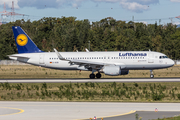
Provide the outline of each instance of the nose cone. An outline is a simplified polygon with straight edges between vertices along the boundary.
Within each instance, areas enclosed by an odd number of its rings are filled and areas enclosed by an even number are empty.
[[[174,65],[176,63],[174,61],[170,59],[169,63],[167,63],[171,66],[170,67]]]

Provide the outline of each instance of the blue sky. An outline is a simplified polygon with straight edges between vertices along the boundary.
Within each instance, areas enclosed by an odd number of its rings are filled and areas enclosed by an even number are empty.
[[[180,0],[14,0],[15,10],[16,13],[28,15],[29,16],[15,16],[15,19],[22,19],[24,18],[25,20],[30,19],[31,21],[40,19],[43,17],[59,17],[63,16],[67,17],[72,16],[77,18],[77,20],[89,19],[90,22],[98,21],[107,17],[112,17],[117,20],[124,20],[128,21],[132,20],[132,16],[134,16],[134,20],[137,21],[141,21],[150,24],[154,24],[156,20],[159,25],[159,19],[161,19],[161,24],[171,23],[171,17],[172,19],[173,24],[180,24],[180,19],[174,18],[180,15]],[[0,0],[0,12],[3,11],[4,1],[6,4],[6,10],[11,13],[12,0]],[[6,17],[6,20],[9,21],[11,20],[11,17]]]

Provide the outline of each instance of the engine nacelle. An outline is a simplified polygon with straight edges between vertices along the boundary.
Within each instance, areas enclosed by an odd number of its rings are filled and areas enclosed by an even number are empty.
[[[119,66],[104,66],[103,71],[106,75],[115,76],[120,75],[121,74],[121,70]]]
[[[107,75],[114,76],[123,75],[127,75],[129,72],[129,70],[121,70],[120,66],[104,66],[104,68],[102,70],[103,73]]]

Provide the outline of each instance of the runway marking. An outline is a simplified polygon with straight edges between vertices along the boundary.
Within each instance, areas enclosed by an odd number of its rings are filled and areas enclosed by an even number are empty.
[[[25,111],[22,109],[16,108],[4,107],[0,107],[0,108],[4,108],[11,109],[19,110],[20,112],[8,114],[0,115],[1,116],[11,115],[23,113]]]
[[[133,111],[132,109],[130,112],[116,115],[109,116],[101,117],[97,117],[97,119],[101,118],[105,118],[114,117],[126,115],[131,114],[136,112],[136,110]],[[77,120],[86,120],[90,118],[85,118],[87,119],[74,119]]]

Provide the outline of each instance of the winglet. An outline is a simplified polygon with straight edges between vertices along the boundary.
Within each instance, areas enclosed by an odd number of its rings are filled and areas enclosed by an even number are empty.
[[[66,59],[62,57],[60,53],[54,48],[54,50],[60,60],[66,60]]]

